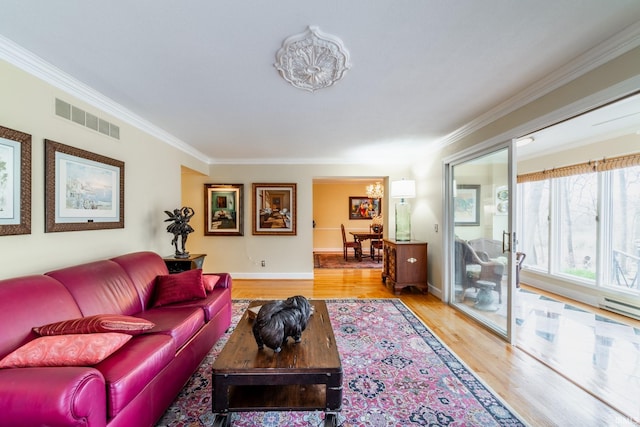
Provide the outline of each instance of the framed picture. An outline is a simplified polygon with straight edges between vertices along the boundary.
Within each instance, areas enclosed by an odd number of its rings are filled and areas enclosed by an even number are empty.
[[[458,185],[456,188],[456,194],[454,198],[454,221],[456,226],[476,226],[480,225],[480,208],[479,204],[480,196],[480,185]]]
[[[508,214],[509,208],[509,194],[507,186],[500,186],[496,188],[496,208],[495,215],[499,215],[503,216]]]
[[[205,230],[204,235],[211,236],[221,235],[222,236],[243,236],[243,184],[204,184],[205,216]]]
[[[357,197],[349,196],[349,220],[370,220],[381,214],[381,199],[374,199],[363,196],[355,196]]]
[[[0,126],[0,236],[8,235],[31,234],[31,135],[15,130]]]
[[[124,228],[124,162],[116,160],[49,140],[45,140],[45,232],[71,231],[105,229]]]
[[[297,220],[296,193],[296,184],[254,184],[252,186],[252,199],[253,231],[253,235],[296,235]]]

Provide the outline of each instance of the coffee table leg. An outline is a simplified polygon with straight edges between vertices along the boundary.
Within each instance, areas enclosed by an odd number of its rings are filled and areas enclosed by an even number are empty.
[[[231,425],[231,418],[230,414],[216,414],[214,419],[213,426],[214,427],[230,427]]]
[[[335,413],[326,413],[325,416],[325,427],[337,427],[337,417]]]

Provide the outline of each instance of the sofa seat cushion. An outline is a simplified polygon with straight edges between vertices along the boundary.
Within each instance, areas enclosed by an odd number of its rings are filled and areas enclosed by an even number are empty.
[[[204,312],[205,318],[205,322],[209,322],[226,304],[230,307],[231,297],[231,290],[227,288],[214,288],[211,292],[207,292],[207,297],[204,299],[173,304],[167,307],[169,308],[174,307],[196,307],[201,308]]]
[[[204,311],[198,307],[176,307],[169,306],[163,307],[153,308],[137,314],[137,317],[141,317],[153,322],[156,326],[148,332],[155,333],[161,333],[169,335],[174,339],[176,345],[176,349],[180,349],[205,323]]]
[[[103,375],[106,383],[108,404],[107,411],[108,418],[114,417],[134,399],[148,383],[152,381],[162,369],[166,367],[175,357],[176,348],[174,340],[168,335],[162,334],[147,334],[138,336],[130,340],[122,350],[95,366]]]

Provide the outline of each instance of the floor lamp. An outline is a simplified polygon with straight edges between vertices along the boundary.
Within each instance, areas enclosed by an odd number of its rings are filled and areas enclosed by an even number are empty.
[[[396,226],[395,241],[411,241],[411,216],[410,205],[406,200],[406,199],[415,197],[415,181],[402,179],[404,180],[394,181],[391,184],[391,198],[400,198],[400,202],[395,204],[395,222]]]

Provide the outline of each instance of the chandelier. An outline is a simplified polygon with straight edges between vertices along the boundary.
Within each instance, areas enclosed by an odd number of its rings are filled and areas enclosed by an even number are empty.
[[[376,182],[376,185],[372,184],[367,186],[366,189],[366,193],[367,197],[374,199],[380,199],[384,197],[384,187],[379,183],[381,182]]]

